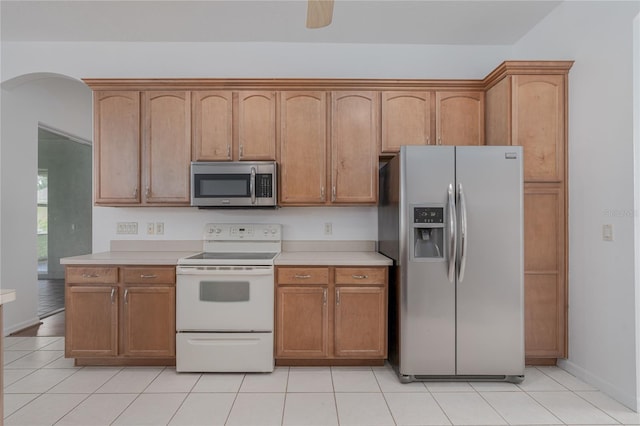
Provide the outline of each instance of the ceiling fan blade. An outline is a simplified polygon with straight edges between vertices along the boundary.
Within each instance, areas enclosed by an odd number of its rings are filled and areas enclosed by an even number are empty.
[[[332,21],[334,0],[308,0],[307,17],[307,22],[306,24],[307,28],[321,28],[329,25]]]

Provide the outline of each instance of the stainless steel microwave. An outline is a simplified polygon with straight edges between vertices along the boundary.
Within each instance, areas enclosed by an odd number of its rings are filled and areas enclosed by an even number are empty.
[[[231,207],[242,208],[265,207],[275,208],[277,204],[277,165],[275,161],[265,162],[236,161],[238,162],[191,162],[191,205],[203,208]]]

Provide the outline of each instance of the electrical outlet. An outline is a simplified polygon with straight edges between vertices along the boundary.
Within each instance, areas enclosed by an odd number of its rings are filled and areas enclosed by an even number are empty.
[[[155,227],[155,233],[158,235],[163,235],[164,233],[164,222],[156,222]]]
[[[155,233],[155,224],[152,222],[148,223],[147,224],[147,235],[154,235]]]
[[[117,224],[117,228],[116,233],[119,234],[137,234],[138,232],[138,223],[136,222],[118,222]]]
[[[328,223],[324,223],[324,235],[332,235],[332,223],[330,222],[326,222]]]

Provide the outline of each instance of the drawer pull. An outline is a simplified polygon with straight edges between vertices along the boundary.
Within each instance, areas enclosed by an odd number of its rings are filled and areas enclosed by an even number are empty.
[[[140,278],[146,279],[150,279],[157,278],[157,275],[153,274],[142,274],[141,273]]]
[[[356,274],[352,275],[352,278],[357,279],[367,279],[368,277],[368,275],[354,275]]]
[[[94,274],[83,273],[82,276],[84,278],[98,278],[99,276],[99,274],[92,273]]]
[[[306,279],[311,278],[311,275],[309,274],[300,275],[302,274],[296,274],[294,277],[294,278],[299,279]]]

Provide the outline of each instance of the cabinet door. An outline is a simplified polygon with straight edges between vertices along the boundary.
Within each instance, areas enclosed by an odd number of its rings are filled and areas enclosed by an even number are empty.
[[[332,172],[331,203],[362,203],[371,204],[377,201],[378,188],[379,114],[379,92],[333,92],[331,107],[331,165]]]
[[[382,93],[382,117],[381,121],[382,131],[382,153],[398,153],[401,145],[429,145],[431,141],[431,130],[432,92],[404,92],[388,91]]]
[[[276,97],[275,92],[263,91],[265,92],[238,92],[238,160],[253,160],[264,161],[276,159]]]
[[[335,292],[335,308],[334,349],[336,357],[366,358],[377,357],[386,358],[386,342],[387,338],[386,329],[387,322],[386,311],[386,292],[384,287],[363,287],[337,286]]]
[[[567,326],[566,321],[565,245],[564,238],[565,232],[564,193],[561,184],[525,184],[524,200],[525,312],[525,357],[557,358],[566,356],[565,335]]]
[[[523,146],[524,156],[524,181],[563,181],[564,175],[565,119],[565,75],[514,75],[513,80],[513,144]]]
[[[144,115],[145,119],[144,136],[145,194],[144,200],[148,204],[190,204],[191,123],[190,116],[191,109],[190,92],[153,92],[145,92],[144,101]]]
[[[167,286],[125,286],[123,298],[122,351],[123,356],[150,357],[175,357],[175,286]]]
[[[279,154],[280,176],[280,204],[285,205],[324,204],[326,200],[327,170],[327,104],[325,92],[281,92],[281,111],[280,123],[281,127]]]
[[[84,357],[103,357],[116,356],[118,351],[118,288],[114,285],[66,285],[65,302],[66,318],[65,325],[65,357],[79,358]]]
[[[276,344],[276,357],[299,358],[324,358],[328,356],[328,333],[329,329],[328,316],[328,288],[324,286],[290,287],[277,287],[276,324],[275,334]]]
[[[94,133],[95,203],[101,205],[136,204],[140,203],[140,91],[99,91],[94,93]]]
[[[484,92],[443,92],[436,92],[436,137],[438,145],[484,145]]]
[[[193,91],[192,95],[193,135],[193,161],[223,161],[232,159],[232,130],[233,126],[232,113],[232,91]]]

